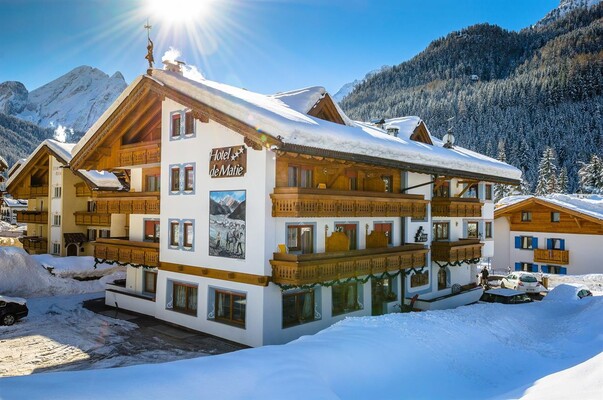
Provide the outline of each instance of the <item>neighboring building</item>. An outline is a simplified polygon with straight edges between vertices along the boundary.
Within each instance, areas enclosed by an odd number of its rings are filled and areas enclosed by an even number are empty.
[[[8,165],[6,161],[3,157],[0,156],[0,198],[2,197],[5,191],[5,177],[3,173],[8,169]]]
[[[450,294],[452,284],[468,284],[475,281],[475,263],[493,248],[490,240],[493,217],[490,182],[519,185],[520,171],[506,164],[459,147],[449,149],[431,135],[418,117],[398,128],[397,137],[371,125],[350,121],[322,88],[317,87],[267,96],[206,80],[195,81],[184,78],[175,65],[168,66],[175,71],[153,70],[135,80],[75,146],[70,168],[111,171],[128,178],[130,192],[121,193],[124,203],[138,196],[158,196],[162,208],[153,214],[122,209],[112,211],[126,225],[125,238],[115,236],[95,242],[96,259],[128,265],[125,286],[107,285],[106,303],[252,346],[281,343],[316,332],[348,316],[377,315],[395,310],[395,305],[417,294]]]
[[[7,184],[7,192],[17,199],[28,199],[26,210],[17,211],[16,222],[27,224],[27,235],[22,238],[23,248],[31,254],[40,254],[47,253],[64,256],[93,255],[93,247],[89,242],[94,241],[97,236],[110,236],[110,229],[124,230],[124,222],[112,217],[105,203],[97,200],[98,190],[108,190],[113,191],[121,189],[122,185],[112,173],[93,171],[73,171],[68,168],[74,144],[67,144],[48,139],[42,142],[26,160],[20,163],[18,168],[12,169]]]
[[[6,194],[5,196],[0,199],[0,209],[1,219],[6,222],[13,224],[17,224],[17,214],[18,212],[27,210],[28,204],[28,200],[14,199]]]
[[[495,210],[494,230],[496,239],[493,264],[495,268],[559,274],[570,274],[574,275],[603,272],[601,261],[603,245],[603,195],[575,195],[555,194],[543,197],[525,196],[513,196],[502,199]]]

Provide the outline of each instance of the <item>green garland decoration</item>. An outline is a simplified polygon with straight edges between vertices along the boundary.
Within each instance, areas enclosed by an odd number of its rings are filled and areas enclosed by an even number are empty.
[[[141,268],[149,270],[156,269],[156,267],[141,264],[123,263],[115,260],[111,260],[101,259],[95,257],[94,269],[96,269],[98,264],[106,264],[113,265],[117,264],[119,266],[130,266],[136,268]]]
[[[480,260],[480,258],[472,258],[474,259],[470,259],[453,262],[446,262],[442,264],[441,265],[438,261],[434,261],[440,268],[444,268],[448,266],[460,266],[464,263],[473,264],[477,264]]]

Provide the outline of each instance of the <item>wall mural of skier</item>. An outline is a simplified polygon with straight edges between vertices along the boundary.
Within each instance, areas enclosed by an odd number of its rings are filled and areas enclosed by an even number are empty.
[[[238,191],[210,191],[209,239],[209,255],[230,258],[245,259],[246,239],[246,190],[240,190]]]

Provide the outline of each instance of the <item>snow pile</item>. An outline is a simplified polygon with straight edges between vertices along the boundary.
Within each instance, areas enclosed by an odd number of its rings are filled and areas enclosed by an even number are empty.
[[[31,255],[32,258],[53,274],[64,278],[69,277],[77,277],[81,278],[90,277],[98,277],[102,275],[106,275],[124,270],[124,268],[117,265],[104,264],[99,264],[94,268],[95,261],[93,256],[59,257],[48,254],[42,254],[40,255]]]
[[[603,351],[603,297],[589,297],[580,301],[538,302],[520,305],[480,304],[450,310],[356,318],[349,318],[313,336],[306,336],[286,345],[251,349],[223,355],[160,364],[101,370],[39,374],[0,379],[0,392],[5,400],[21,398],[44,399],[50,397],[63,399],[152,398],[287,399],[469,399],[560,398],[600,398],[602,393],[603,359],[599,354]],[[552,375],[566,380],[549,385]],[[584,381],[579,374],[589,368]]]
[[[577,301],[581,300],[577,295],[580,290],[584,289],[588,289],[586,285],[578,284],[570,284],[564,283],[558,285],[548,293],[542,301]]]
[[[4,295],[26,297],[46,296],[50,295],[86,293],[103,291],[106,283],[123,277],[123,273],[119,272],[104,276],[98,280],[82,282],[70,279],[65,279],[52,275],[35,259],[22,249],[14,247],[0,247],[0,293]],[[66,271],[79,269],[78,262],[73,261],[78,257],[70,257],[66,260],[53,259],[53,264],[47,264],[54,268],[62,269]],[[73,267],[65,266],[69,263],[75,263]],[[51,260],[45,259],[46,264]],[[107,270],[108,274],[114,270]]]

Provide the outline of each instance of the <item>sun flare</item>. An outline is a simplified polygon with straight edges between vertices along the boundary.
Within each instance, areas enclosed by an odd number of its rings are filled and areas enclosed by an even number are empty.
[[[191,22],[199,18],[206,16],[210,11],[212,0],[147,0],[147,8],[150,16],[154,19],[161,20],[170,23],[186,23]]]

